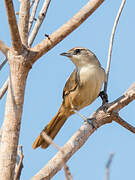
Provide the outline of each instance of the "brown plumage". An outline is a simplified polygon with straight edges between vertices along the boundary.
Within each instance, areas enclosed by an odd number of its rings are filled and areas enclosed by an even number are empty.
[[[74,114],[74,110],[79,110],[86,106],[90,105],[98,96],[103,83],[104,82],[106,77],[104,69],[101,66],[98,60],[94,54],[89,50],[85,48],[81,48],[77,47],[70,50],[66,53],[62,53],[61,55],[69,57],[74,64],[75,64],[76,68],[72,73],[65,85],[63,92],[63,101],[61,106],[58,112],[45,128],[42,131],[33,144],[32,148],[34,149],[40,146],[42,148],[47,148],[49,145],[47,141],[43,138],[42,133],[43,132],[44,132],[53,139],[54,139],[57,134],[67,119],[70,115]]]

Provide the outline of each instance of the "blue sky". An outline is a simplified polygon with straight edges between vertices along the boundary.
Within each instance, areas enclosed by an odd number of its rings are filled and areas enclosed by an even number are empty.
[[[106,68],[110,35],[117,12],[121,2],[120,0],[114,1],[106,0],[81,26],[50,51],[37,61],[34,65],[29,74],[27,82],[24,105],[20,138],[20,142],[19,143],[23,145],[24,153],[24,167],[22,173],[21,180],[25,180],[29,179],[39,170],[54,156],[57,151],[51,146],[45,150],[40,149],[32,150],[32,143],[40,132],[56,113],[62,101],[62,92],[66,80],[73,70],[74,66],[68,59],[60,56],[59,54],[76,46],[80,46],[87,47],[95,53],[104,68]],[[91,136],[83,147],[69,160],[68,165],[71,171],[74,180],[91,179],[96,180],[105,179],[105,165],[111,152],[114,152],[115,154],[111,168],[110,180],[117,179],[130,180],[135,178],[134,171],[134,164],[135,158],[134,153],[135,149],[134,138],[134,134],[133,134],[114,122],[100,128]],[[120,19],[115,36],[112,58],[111,69],[109,79],[108,92],[109,100],[110,102],[122,95],[135,80],[135,72],[134,47],[135,37],[134,33],[135,29],[135,25],[134,21],[135,17],[134,11],[135,1],[127,1]],[[36,44],[45,38],[44,34],[51,34],[76,13],[88,1],[84,0],[64,1],[59,2],[55,0],[52,0],[45,21],[42,26],[34,43]],[[55,139],[56,143],[61,146],[65,144],[68,139],[73,135],[82,124],[83,120],[76,115],[72,115],[67,121]],[[0,3],[0,14],[1,20],[0,37],[7,45],[11,45],[9,30],[3,0]],[[133,102],[119,112],[121,117],[133,125],[135,125],[134,118],[135,102]],[[89,117],[91,113],[95,111],[101,104],[101,100],[97,99],[93,104],[81,110],[81,113]],[[8,76],[9,70],[8,63],[0,73],[0,87],[2,85]],[[0,112],[1,125],[3,121],[6,96],[0,101]],[[62,169],[52,180],[57,180],[64,179],[64,174]],[[14,0],[16,11],[19,11],[19,0]],[[2,61],[4,57],[0,52],[0,61]]]

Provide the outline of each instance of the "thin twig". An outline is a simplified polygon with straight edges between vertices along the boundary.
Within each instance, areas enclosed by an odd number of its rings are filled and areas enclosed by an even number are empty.
[[[125,121],[119,116],[113,120],[125,128],[133,133],[135,133],[135,127]]]
[[[67,165],[64,158],[64,152],[61,147],[58,146],[45,132],[42,132],[42,135],[44,138],[48,143],[53,145],[56,149],[62,153],[63,157],[63,163],[65,176],[65,180],[72,180],[73,179],[68,166]]]
[[[3,68],[7,61],[7,57],[6,59],[4,59],[2,63],[0,65],[0,72],[2,68]]]
[[[51,1],[52,0],[45,0],[42,8],[40,12],[37,20],[35,25],[29,38],[29,42],[28,40],[29,43],[28,43],[31,48],[31,46],[35,38],[42,23],[46,16],[49,5]]]
[[[0,50],[6,57],[8,52],[9,49],[7,45],[1,40],[0,41]]]
[[[21,144],[18,148],[18,152],[17,155],[18,161],[16,165],[15,175],[14,180],[19,180],[20,178],[21,173],[23,166],[23,158],[24,158],[22,146]]]
[[[110,167],[112,162],[113,156],[114,158],[114,153],[110,153],[110,155],[106,165],[106,171],[105,176],[105,180],[109,180],[110,171]]]
[[[32,31],[31,30],[32,25],[35,17],[36,12],[39,2],[39,0],[35,0],[33,6],[33,7],[29,21],[29,27],[28,32]]]
[[[110,39],[110,43],[108,55],[107,65],[106,72],[107,77],[106,81],[104,85],[104,92],[107,93],[107,89],[109,74],[111,61],[112,49],[114,40],[114,36],[116,31],[116,29],[120,16],[125,4],[126,0],[122,0],[121,4],[116,17],[113,27]]]
[[[30,9],[32,7],[35,1],[36,0],[32,0],[30,4]]]
[[[8,88],[9,77],[5,82],[1,89],[0,90],[0,99],[3,97],[6,92]]]

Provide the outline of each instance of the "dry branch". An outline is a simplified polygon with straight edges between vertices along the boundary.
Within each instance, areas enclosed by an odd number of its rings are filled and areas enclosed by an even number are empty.
[[[32,7],[35,1],[36,0],[32,0],[30,4],[30,9]]]
[[[35,16],[36,12],[39,2],[39,0],[35,0],[33,6],[32,12],[29,20],[29,30],[28,30],[30,33],[31,29]]]
[[[19,19],[19,31],[21,39],[23,45],[27,47],[28,45],[28,32],[29,18],[30,2],[30,0],[20,0],[20,4]]]
[[[9,77],[5,82],[1,89],[0,90],[0,99],[3,97],[8,88]]]
[[[57,44],[61,41],[73,31],[89,17],[103,2],[105,0],[91,0],[75,15],[65,24],[47,38],[41,42],[33,48],[30,50],[37,52],[37,54],[33,59],[33,63],[40,57],[47,52]]]
[[[110,165],[111,165],[114,154],[115,153],[111,153],[108,160],[106,165],[106,169],[105,180],[109,180],[110,169]]]
[[[118,24],[119,19],[125,4],[126,0],[122,0],[120,7],[115,20],[112,31],[110,39],[110,43],[108,55],[107,65],[106,72],[107,78],[105,83],[104,84],[104,91],[106,94],[107,90],[107,87],[109,75],[111,60],[112,50],[114,39],[115,32]]]
[[[6,44],[2,41],[0,39],[0,51],[2,51],[2,52],[6,57],[7,55],[7,53],[9,49],[7,45],[6,47]]]
[[[119,116],[114,120],[116,122],[125,128],[133,133],[135,133],[135,127],[125,121]]]
[[[115,122],[118,117],[118,111],[123,108],[135,99],[135,83],[133,83],[131,87],[126,91],[126,93],[119,98],[113,102],[100,107],[97,111],[92,114],[91,117],[95,119],[95,123],[97,126],[97,128],[107,123],[111,123],[114,119]],[[62,152],[63,151],[65,156],[64,157],[65,161],[67,162],[76,151],[80,149],[82,145],[86,142],[89,136],[94,133],[96,129],[91,126],[90,124],[84,123],[81,127],[70,139],[62,148]],[[52,178],[63,166],[62,155],[60,151],[40,170],[32,179],[33,180],[48,180]]]
[[[23,158],[24,158],[22,146],[21,144],[19,147],[18,145],[18,150],[17,154],[18,158],[18,162],[16,163],[16,167],[14,180],[19,180],[20,178],[21,173],[23,166]]]
[[[7,57],[6,59],[4,59],[2,63],[0,65],[0,72],[2,68],[3,68],[7,61]]]
[[[28,43],[31,48],[31,46],[36,36],[41,25],[43,21],[46,16],[49,5],[51,1],[52,0],[45,0],[41,10],[39,14],[38,18],[35,25],[29,38],[29,43]]]
[[[69,168],[66,163],[64,157],[64,153],[61,148],[61,147],[58,146],[45,132],[42,132],[42,135],[47,142],[52,145],[54,146],[52,147],[54,147],[63,154],[63,163],[65,176],[66,180],[72,180],[72,176],[70,172]]]
[[[18,28],[16,18],[13,4],[12,0],[5,0],[6,11],[7,13],[8,20],[10,31],[12,42],[12,46],[14,50],[18,53],[20,53],[22,49],[22,45],[20,37]]]

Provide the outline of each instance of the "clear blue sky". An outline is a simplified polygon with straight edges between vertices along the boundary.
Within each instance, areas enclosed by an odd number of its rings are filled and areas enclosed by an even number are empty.
[[[107,57],[108,53],[109,41],[112,28],[121,0],[114,1],[106,0],[96,12],[85,21],[81,26],[65,39],[45,55],[34,65],[29,74],[26,90],[20,138],[20,144],[22,144],[24,149],[24,167],[22,173],[21,180],[28,180],[39,170],[54,156],[57,151],[51,146],[46,150],[39,149],[35,150],[32,149],[32,144],[36,137],[57,111],[62,101],[62,93],[65,82],[68,77],[74,69],[74,65],[66,58],[59,56],[59,54],[76,46],[81,46],[89,48],[96,54],[104,68],[106,68]],[[105,165],[111,152],[114,152],[115,154],[111,168],[110,180],[119,179],[125,180],[130,179],[135,179],[134,169],[135,155],[134,156],[135,148],[134,140],[135,138],[134,134],[133,134],[114,122],[100,128],[90,137],[86,143],[68,162],[74,180],[90,179],[97,180],[103,180],[105,176]],[[134,24],[135,16],[135,1],[127,1],[118,26],[115,37],[109,81],[108,93],[110,102],[123,94],[127,88],[135,81],[135,62],[134,58],[135,38],[135,22]],[[44,34],[51,34],[76,13],[88,0],[71,0],[69,1],[52,1],[45,21],[35,41],[35,44],[44,39]],[[76,115],[69,118],[60,132],[55,139],[56,143],[61,146],[72,136],[82,124],[84,122]],[[0,3],[0,16],[1,20],[0,39],[2,40],[10,46],[11,44],[8,25],[3,0]],[[135,126],[134,111],[135,113],[135,102],[132,102],[129,106],[125,107],[120,113],[121,117]],[[101,100],[97,99],[92,105],[82,110],[81,113],[88,116],[98,108],[101,104]],[[9,69],[7,64],[4,69],[0,72],[0,87],[8,77]],[[0,122],[2,125],[3,119],[6,96],[0,101]],[[64,174],[62,169],[52,180],[57,180],[64,179]],[[19,11],[19,0],[13,0],[17,11]],[[0,61],[2,61],[4,57],[0,52]]]

